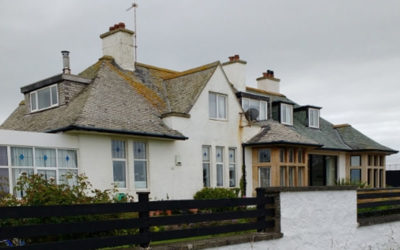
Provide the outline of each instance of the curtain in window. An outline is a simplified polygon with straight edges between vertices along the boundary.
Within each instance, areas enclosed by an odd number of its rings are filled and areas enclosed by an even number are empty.
[[[213,93],[209,93],[209,114],[210,118],[217,118],[217,95]]]
[[[270,168],[264,167],[263,168],[259,168],[260,180],[260,187],[269,187],[271,186],[270,179]]]
[[[9,170],[5,168],[0,168],[0,192],[9,193]]]
[[[42,176],[45,180],[50,181],[51,179],[55,181],[56,181],[56,171],[54,170],[38,170],[37,173]]]
[[[75,150],[58,150],[58,167],[61,168],[77,168],[77,154]]]
[[[262,101],[260,103],[260,109],[259,120],[267,120],[267,106],[266,102]]]
[[[218,118],[225,119],[226,117],[226,97],[221,95],[219,95],[218,98]]]
[[[62,169],[58,170],[58,172],[59,176],[58,177],[58,183],[61,184],[66,184],[72,186],[77,184],[77,180],[78,170],[66,169]],[[71,176],[71,178],[67,178],[67,176]]]
[[[145,161],[136,161],[135,159],[134,165],[135,183],[135,187],[138,188],[147,188],[147,165]]]
[[[229,186],[231,187],[235,187],[236,185],[236,175],[235,171],[236,153],[235,149],[229,149]]]
[[[126,178],[125,167],[126,169],[125,163],[126,165],[125,161],[113,161],[113,170],[114,182],[118,188],[125,188],[126,186]]]
[[[210,187],[210,164],[208,163],[203,163],[203,186],[206,187]]]
[[[223,165],[221,164],[217,164],[217,186],[223,186]]]
[[[37,93],[38,97],[38,108],[41,109],[52,106],[51,105],[50,102],[50,88],[45,88],[41,90],[40,89]]]
[[[33,152],[32,148],[16,147],[11,147],[11,154],[12,166],[33,166]]]
[[[7,147],[5,146],[0,146],[0,166],[8,166],[8,162]]]
[[[112,158],[117,158],[122,159],[126,158],[125,151],[125,142],[123,141],[116,140],[112,140]]]
[[[12,176],[13,184],[13,188],[15,188],[19,178],[24,173],[28,175],[28,176],[33,175],[34,171],[33,168],[15,168],[13,169],[12,170]],[[24,195],[24,191],[16,191],[15,189],[15,195],[19,198],[23,196]]]
[[[56,153],[55,149],[48,149],[40,148],[36,148],[35,151],[35,166],[40,167],[56,167]]]

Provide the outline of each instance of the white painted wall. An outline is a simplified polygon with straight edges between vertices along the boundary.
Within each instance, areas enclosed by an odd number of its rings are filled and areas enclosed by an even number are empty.
[[[233,62],[235,63],[230,63],[223,65],[223,69],[230,82],[231,82],[238,91],[245,92],[246,90],[246,63],[238,62]]]
[[[104,56],[112,56],[115,60],[118,65],[124,69],[132,71],[135,71],[134,53],[133,36],[133,32],[123,29],[102,38],[102,48]]]
[[[261,78],[257,79],[257,88],[263,90],[270,92],[280,93],[280,83],[279,81],[275,81],[267,78]]]
[[[400,222],[395,222],[362,227],[358,227],[356,215],[356,190],[352,191],[328,191],[296,192],[285,192],[281,193],[281,232],[285,235],[281,239],[234,245],[217,248],[222,250],[227,249],[233,250],[252,249],[303,249],[307,250],[334,249],[357,249],[361,250],[366,249],[400,249]]]

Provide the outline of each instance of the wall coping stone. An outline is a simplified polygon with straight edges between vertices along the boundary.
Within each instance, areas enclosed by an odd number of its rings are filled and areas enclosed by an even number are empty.
[[[356,186],[309,186],[307,187],[272,187],[264,188],[266,191],[266,193],[286,192],[299,192],[318,191],[350,191],[354,190],[355,191],[359,188]]]

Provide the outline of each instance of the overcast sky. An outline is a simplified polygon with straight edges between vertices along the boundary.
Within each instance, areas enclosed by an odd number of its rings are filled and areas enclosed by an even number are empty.
[[[219,60],[225,62],[230,55],[239,54],[242,59],[247,61],[247,84],[255,87],[255,79],[268,69],[275,70],[275,76],[281,79],[281,89],[283,94],[300,104],[309,104],[323,107],[320,114],[334,124],[349,123],[354,127],[382,144],[400,150],[400,0],[377,1],[373,0],[305,0],[301,1],[237,0],[138,0],[139,7],[137,13],[138,61],[175,70],[182,70]],[[132,0],[70,0],[66,1],[56,0],[0,0],[0,123],[4,121],[23,98],[19,87],[61,73],[62,66],[61,50],[70,50],[72,73],[78,73],[95,62],[102,56],[100,34],[106,32],[110,26],[121,21],[126,23],[128,29],[133,29],[133,13],[125,10],[132,5]],[[388,162],[400,162],[400,156],[388,157]]]

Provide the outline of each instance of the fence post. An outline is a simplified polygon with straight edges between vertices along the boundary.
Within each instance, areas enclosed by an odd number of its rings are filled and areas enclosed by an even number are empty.
[[[261,188],[256,188],[257,207],[257,210],[264,210],[266,205],[265,200],[265,195],[266,193],[265,189]],[[263,222],[265,223],[266,217],[265,215],[263,216],[261,216],[257,217],[257,222]],[[266,230],[265,225],[264,223],[264,225],[263,229],[257,229],[257,232],[265,232]]]
[[[147,242],[139,245],[143,248],[147,248],[148,247],[150,242],[149,233],[149,208],[148,204],[149,200],[149,193],[151,192],[137,192],[138,198],[138,202],[142,204],[144,204],[145,210],[139,212],[139,218],[142,222],[140,227],[139,230],[139,234],[146,237],[147,238]]]

